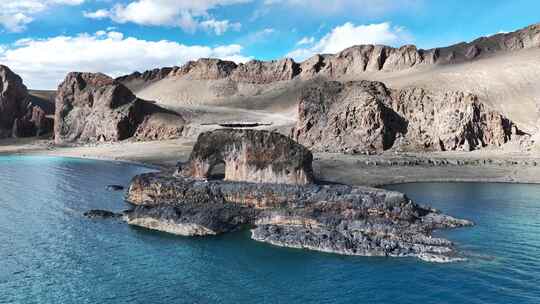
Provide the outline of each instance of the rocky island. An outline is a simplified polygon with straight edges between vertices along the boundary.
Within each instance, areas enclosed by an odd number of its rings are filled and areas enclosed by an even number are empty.
[[[266,131],[224,129],[200,134],[188,162],[175,171],[142,174],[134,178],[127,193],[127,200],[136,207],[125,213],[124,217],[128,224],[185,236],[203,236],[220,234],[244,228],[251,229],[251,235],[254,240],[280,246],[306,249],[347,255],[400,257],[413,256],[426,261],[447,262],[462,259],[450,241],[430,236],[434,229],[454,228],[473,225],[470,221],[457,219],[430,208],[417,205],[401,193],[372,188],[314,182],[311,164],[312,156],[308,149],[283,135]],[[226,163],[224,179],[209,179],[212,168],[222,162]]]

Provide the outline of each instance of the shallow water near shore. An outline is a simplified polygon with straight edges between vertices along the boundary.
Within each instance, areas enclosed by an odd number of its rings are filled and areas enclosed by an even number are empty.
[[[248,231],[208,238],[185,238],[130,227],[116,220],[91,220],[82,216],[89,209],[125,210],[129,206],[123,202],[123,193],[107,191],[105,187],[110,184],[128,185],[130,178],[151,169],[124,163],[48,157],[0,157],[0,303],[318,303],[540,303],[540,186],[511,184],[422,183],[393,185],[386,188],[404,192],[417,202],[430,205],[451,215],[472,220],[476,223],[476,227],[437,232],[455,242],[470,260],[463,263],[439,264],[425,263],[413,258],[391,258],[351,257],[275,247],[250,240]]]

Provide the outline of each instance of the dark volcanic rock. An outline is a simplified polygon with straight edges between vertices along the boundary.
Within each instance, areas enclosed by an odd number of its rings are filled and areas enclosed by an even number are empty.
[[[369,81],[347,82],[324,81],[317,83],[303,90],[299,102],[298,124],[292,131],[293,139],[317,151],[342,152],[384,151],[389,149],[441,151],[448,150],[473,150],[488,146],[500,146],[509,141],[514,127],[513,123],[500,114],[489,110],[474,95],[460,92],[434,93],[418,88],[408,88],[400,90],[391,90],[382,83]]]
[[[442,262],[456,260],[456,252],[451,242],[444,239],[430,237],[434,229],[461,227],[471,225],[468,221],[457,219],[441,214],[437,211],[416,205],[401,193],[369,188],[340,185],[308,185],[266,184],[218,181],[203,181],[160,173],[150,173],[134,177],[126,199],[139,207],[127,213],[126,219],[129,224],[182,235],[212,235],[226,232],[248,225],[253,227],[252,236],[255,240],[266,242],[276,245],[352,255],[379,256],[415,256],[425,260]]]
[[[55,127],[55,143],[99,141],[117,141],[129,138],[136,134],[145,139],[149,132],[145,128],[151,128],[155,125],[147,122],[157,120],[150,116],[167,114],[179,118],[175,127],[179,124],[183,126],[184,121],[179,115],[137,98],[129,89],[117,81],[103,74],[81,73],[70,73],[59,87],[56,98]],[[160,139],[160,133],[153,134],[153,139]],[[144,125],[140,126],[142,122],[146,122]]]
[[[108,185],[106,188],[107,190],[112,191],[119,191],[124,190],[124,186],[120,185]]]
[[[95,210],[90,210],[84,213],[83,215],[86,217],[94,219],[95,218],[104,218],[102,219],[111,218],[118,218],[123,216],[122,214],[111,212],[112,211],[102,210],[97,209]]]
[[[343,185],[331,185],[276,183],[262,183],[198,179],[191,176],[176,176],[170,173],[158,172],[134,176],[125,199],[137,207],[127,212],[125,218],[128,224],[180,235],[193,236],[214,235],[245,227],[252,227],[252,239],[276,245],[352,255],[377,256],[413,256],[429,261],[446,262],[460,259],[450,241],[430,236],[434,229],[453,228],[472,225],[469,221],[456,219],[429,208],[417,205],[401,193],[372,188]],[[272,133],[257,131],[221,130],[200,135],[190,160],[199,159],[187,165],[186,173],[207,172],[208,165],[200,166],[200,159],[206,159],[206,164],[213,164],[216,158],[230,158],[237,162],[225,166],[244,166],[249,171],[251,166],[258,163],[267,166],[273,162],[283,167],[283,152],[300,149]],[[306,155],[302,152],[290,154],[291,161],[311,169],[311,153],[308,160],[299,156]],[[245,157],[245,152],[238,154],[237,150],[248,151],[253,157],[248,162],[236,161]],[[268,152],[270,148],[277,150],[278,154]],[[193,171],[194,166],[199,170],[204,167],[205,171]]]
[[[225,180],[236,181],[244,181],[268,183],[306,184],[313,181],[311,162],[313,157],[310,151],[287,137],[278,133],[258,130],[221,129],[200,134],[191,154],[188,162],[181,170],[180,175],[198,178],[208,178],[214,166],[224,162],[225,168]]]

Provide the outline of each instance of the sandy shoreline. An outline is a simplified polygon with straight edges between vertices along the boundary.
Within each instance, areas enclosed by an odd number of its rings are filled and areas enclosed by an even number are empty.
[[[371,155],[348,155],[328,153],[315,153],[314,169],[317,176],[326,181],[357,185],[378,186],[389,184],[415,182],[493,182],[516,183],[540,183],[540,157],[533,154],[517,153],[506,153],[491,151],[477,151],[473,152],[418,153]],[[109,143],[68,147],[56,147],[48,140],[19,139],[0,141],[0,155],[31,155],[69,157],[130,162],[156,168],[169,168],[179,161],[186,161],[193,145],[194,140],[182,139],[148,142],[131,142]]]

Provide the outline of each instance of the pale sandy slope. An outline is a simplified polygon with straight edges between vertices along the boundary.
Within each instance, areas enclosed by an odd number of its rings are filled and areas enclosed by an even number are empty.
[[[500,53],[493,57],[481,59],[467,63],[442,66],[428,66],[397,72],[364,73],[350,76],[342,80],[377,80],[385,82],[389,87],[398,88],[410,86],[423,87],[434,91],[441,90],[445,91],[452,90],[470,92],[479,96],[482,101],[505,114],[523,130],[530,133],[537,133],[540,108],[540,49],[530,49],[513,52]],[[296,118],[297,100],[301,89],[313,80],[305,81],[299,80],[262,85],[236,83],[228,80],[189,80],[181,78],[167,78],[135,92],[139,97],[150,100],[154,100],[166,107],[178,110],[190,110],[198,109],[195,114],[205,114],[202,116],[196,115],[192,117],[195,122],[204,121],[242,120],[255,121],[273,121],[280,126],[293,125]],[[237,109],[245,109],[234,114]]]

